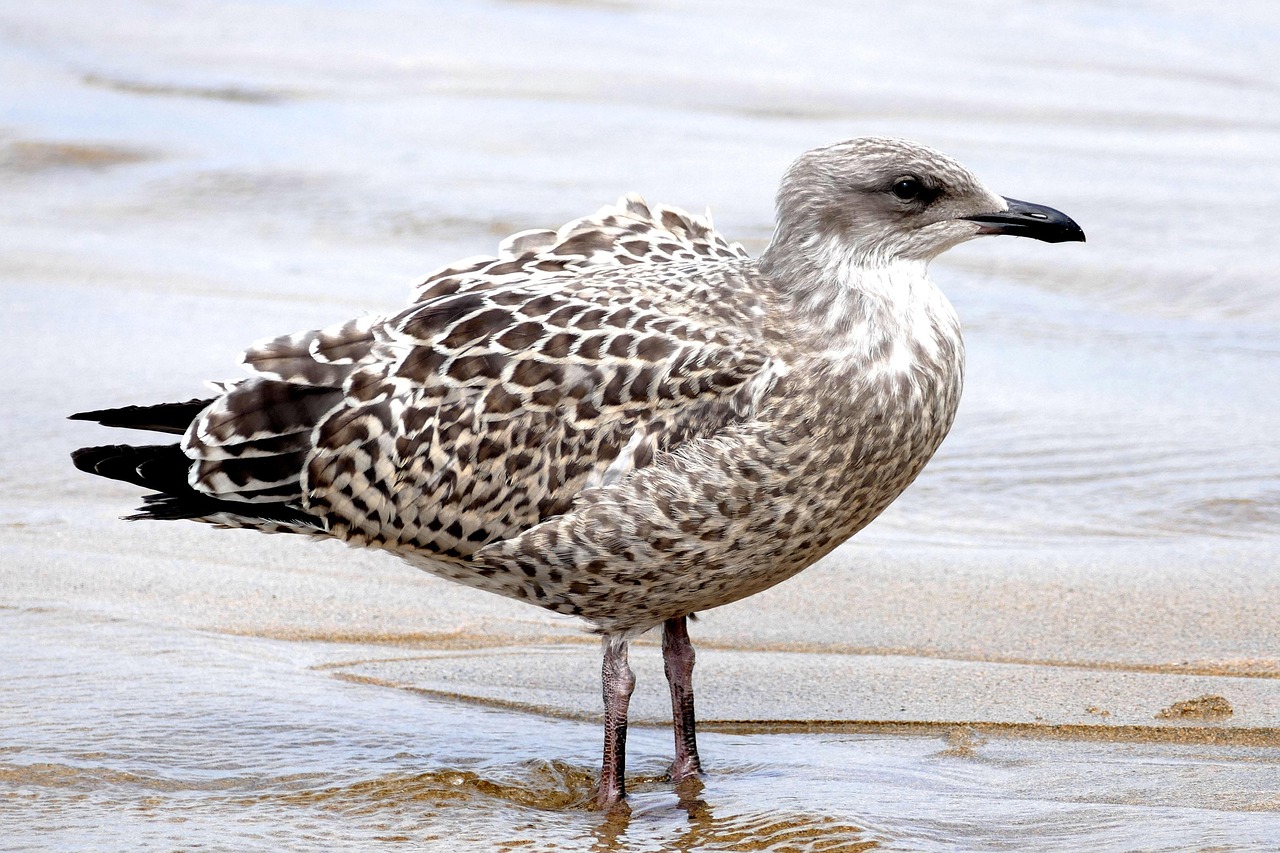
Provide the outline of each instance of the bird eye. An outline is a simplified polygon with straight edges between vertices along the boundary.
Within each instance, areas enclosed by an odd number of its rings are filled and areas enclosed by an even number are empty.
[[[924,191],[924,187],[919,179],[912,177],[904,177],[895,181],[890,190],[897,198],[906,201],[914,200],[920,197]]]

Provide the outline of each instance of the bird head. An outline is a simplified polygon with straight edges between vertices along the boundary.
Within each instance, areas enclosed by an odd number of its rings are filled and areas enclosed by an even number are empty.
[[[778,228],[767,254],[798,251],[812,264],[825,267],[848,264],[866,268],[883,267],[898,261],[928,262],[947,249],[975,237],[994,234],[1024,236],[1048,242],[1085,241],[1084,232],[1074,221],[1056,209],[999,196],[988,189],[967,169],[948,155],[905,140],[880,137],[861,137],[810,151],[799,157],[784,176],[778,196]]]

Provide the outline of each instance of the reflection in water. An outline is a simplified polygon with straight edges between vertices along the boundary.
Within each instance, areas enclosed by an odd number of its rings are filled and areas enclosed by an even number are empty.
[[[443,769],[407,775],[389,774],[338,785],[316,786],[314,779],[301,788],[258,794],[240,801],[244,806],[264,805],[314,807],[337,810],[347,814],[371,814],[383,810],[438,810],[459,802],[493,799],[515,807],[549,810],[586,810],[590,808],[594,775],[585,768],[558,761],[528,760],[513,768],[511,778],[495,778],[471,770]]]
[[[320,666],[316,645],[147,628],[123,621],[91,621],[80,612],[0,610],[0,668],[8,677],[0,704],[0,838],[25,849],[184,848],[198,842],[236,850],[359,849],[392,842],[426,850],[773,851],[1012,849],[1023,851],[1108,848],[1141,835],[1151,850],[1180,850],[1213,844],[1260,845],[1280,832],[1280,753],[1257,748],[1023,740],[958,731],[949,737],[830,734],[706,734],[704,747],[713,772],[673,788],[664,777],[669,731],[636,727],[630,734],[633,763],[628,807],[604,815],[594,809],[597,726],[438,701],[405,691],[340,681]]]
[[[487,814],[509,808],[545,830],[550,823],[587,830],[592,840],[591,850],[608,853],[652,848],[651,805],[633,822],[633,808],[625,802],[606,813],[599,813],[594,802],[595,770],[558,761],[529,760],[509,769],[506,775],[447,768],[409,775],[390,774],[339,785],[323,785],[323,780],[309,777],[280,779],[267,792],[228,797],[227,802],[246,809],[267,809],[281,812],[314,809],[351,819],[358,818],[382,819],[388,829],[407,815],[415,816],[400,827],[405,841],[419,836],[412,830],[426,830],[438,823],[448,823],[450,810],[476,810]],[[663,850],[775,851],[790,850],[856,851],[876,848],[877,842],[865,839],[863,830],[831,817],[779,810],[736,812],[721,807],[721,817],[702,795],[706,783],[696,779],[686,780],[673,790],[662,776],[632,776],[627,780],[633,790],[653,795],[651,799],[667,799],[674,792],[675,804],[661,807],[675,831],[663,840]],[[518,836],[492,839],[496,850],[516,850],[530,846],[532,839]]]
[[[875,841],[866,839],[863,830],[830,817],[772,812],[736,814],[717,818],[709,804],[701,797],[702,783],[697,780],[689,780],[695,784],[677,788],[678,807],[688,814],[688,827],[668,841],[666,849],[674,851],[714,850],[723,851],[817,850],[850,853],[874,849],[880,845]]]

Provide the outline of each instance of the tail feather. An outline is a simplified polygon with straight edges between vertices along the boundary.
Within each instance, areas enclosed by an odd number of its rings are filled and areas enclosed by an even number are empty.
[[[80,470],[97,475],[130,483],[158,491],[174,493],[193,492],[188,482],[188,473],[191,463],[177,444],[143,446],[115,445],[81,448],[72,453],[73,464]]]
[[[184,433],[189,425],[214,399],[210,398],[143,406],[136,405],[77,413],[68,417],[72,420],[94,421],[106,426],[178,434]]]
[[[158,492],[144,497],[144,504],[136,514],[126,517],[132,520],[148,519],[169,520],[181,519],[206,520],[226,525],[263,528],[275,531],[314,533],[324,531],[324,521],[286,502],[266,503],[249,503],[220,499],[195,491],[187,479],[192,462],[177,444],[143,446],[115,445],[81,448],[71,453],[73,463],[77,469],[96,475],[131,483]]]
[[[308,534],[323,533],[326,528],[323,520],[291,505],[280,503],[249,504],[216,499],[193,491],[185,495],[163,494],[151,494],[143,497],[144,504],[133,515],[125,516],[126,520],[194,520],[210,522],[221,526],[253,528],[267,532],[286,532]]]

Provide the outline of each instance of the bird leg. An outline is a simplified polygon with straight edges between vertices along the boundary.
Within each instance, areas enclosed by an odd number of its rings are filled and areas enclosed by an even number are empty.
[[[675,743],[675,757],[670,773],[672,781],[677,783],[702,772],[696,741],[694,702],[692,676],[695,660],[695,652],[688,635],[686,617],[681,616],[664,621],[663,644],[664,667],[671,694]]]
[[[628,641],[618,636],[605,636],[603,644],[603,658],[602,677],[605,712],[605,738],[602,768],[597,796],[597,805],[606,810],[625,799],[625,747],[629,701],[636,681],[628,663]]]

